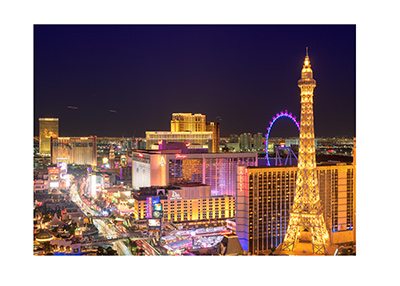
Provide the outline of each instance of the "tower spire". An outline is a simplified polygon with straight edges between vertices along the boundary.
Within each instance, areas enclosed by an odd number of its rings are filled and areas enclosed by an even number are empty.
[[[301,114],[299,146],[296,186],[294,201],[291,209],[288,228],[283,242],[278,248],[278,252],[286,253],[305,254],[318,254],[327,255],[329,244],[329,236],[324,219],[323,210],[320,200],[316,166],[314,123],[313,106],[313,91],[316,86],[316,82],[313,78],[310,61],[308,55],[308,46],[306,49],[306,56],[300,79],[298,85],[301,91]],[[311,250],[305,251],[306,245],[311,245]]]
[[[303,68],[301,72],[301,78],[304,79],[308,79],[312,80],[313,76],[313,72],[312,72],[310,60],[308,54],[308,47],[306,47],[306,56],[304,60]]]

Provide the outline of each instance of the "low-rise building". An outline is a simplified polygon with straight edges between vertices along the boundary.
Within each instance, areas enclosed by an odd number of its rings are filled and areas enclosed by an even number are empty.
[[[133,191],[133,198],[138,201],[138,211],[139,219],[146,219],[148,215],[147,199],[149,196],[156,197],[158,196],[162,205],[163,217],[164,221],[171,221],[175,223],[188,222],[199,222],[224,220],[235,217],[235,198],[229,195],[217,196],[211,196],[211,190],[210,186],[199,183],[186,183],[184,184],[178,184],[172,187],[164,188],[143,188],[138,191]]]
[[[48,180],[38,179],[36,180],[34,180],[34,192],[41,191],[43,191],[49,188],[49,182]]]

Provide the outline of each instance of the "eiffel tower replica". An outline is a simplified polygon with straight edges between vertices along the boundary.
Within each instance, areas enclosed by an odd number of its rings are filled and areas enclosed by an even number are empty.
[[[296,187],[294,200],[290,214],[289,225],[283,243],[276,250],[273,254],[282,255],[328,255],[329,236],[324,219],[322,206],[320,202],[319,191],[316,168],[315,142],[314,129],[313,102],[313,91],[316,86],[316,82],[313,78],[313,74],[308,53],[308,48],[306,48],[306,55],[301,73],[301,78],[298,82],[298,85],[301,90],[301,114],[300,131],[299,148]]]

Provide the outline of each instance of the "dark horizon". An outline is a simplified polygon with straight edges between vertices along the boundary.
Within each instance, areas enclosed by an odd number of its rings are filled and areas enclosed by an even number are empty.
[[[145,137],[145,131],[170,131],[171,114],[175,112],[201,113],[206,115],[207,121],[216,121],[221,118],[221,137],[227,137],[231,134],[266,132],[269,123],[278,112],[287,110],[300,120],[300,90],[297,86],[305,55],[305,47],[308,47],[311,64],[317,84],[314,94],[315,137],[355,137],[355,25],[126,25],[34,25],[34,135],[38,137],[38,117],[59,117],[59,136]],[[297,131],[294,124],[288,119],[281,119],[274,124],[271,137],[294,137]]]

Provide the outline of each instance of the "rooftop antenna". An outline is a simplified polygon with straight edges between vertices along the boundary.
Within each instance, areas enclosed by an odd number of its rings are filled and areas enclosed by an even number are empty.
[[[306,57],[308,57],[308,47],[306,47]]]

